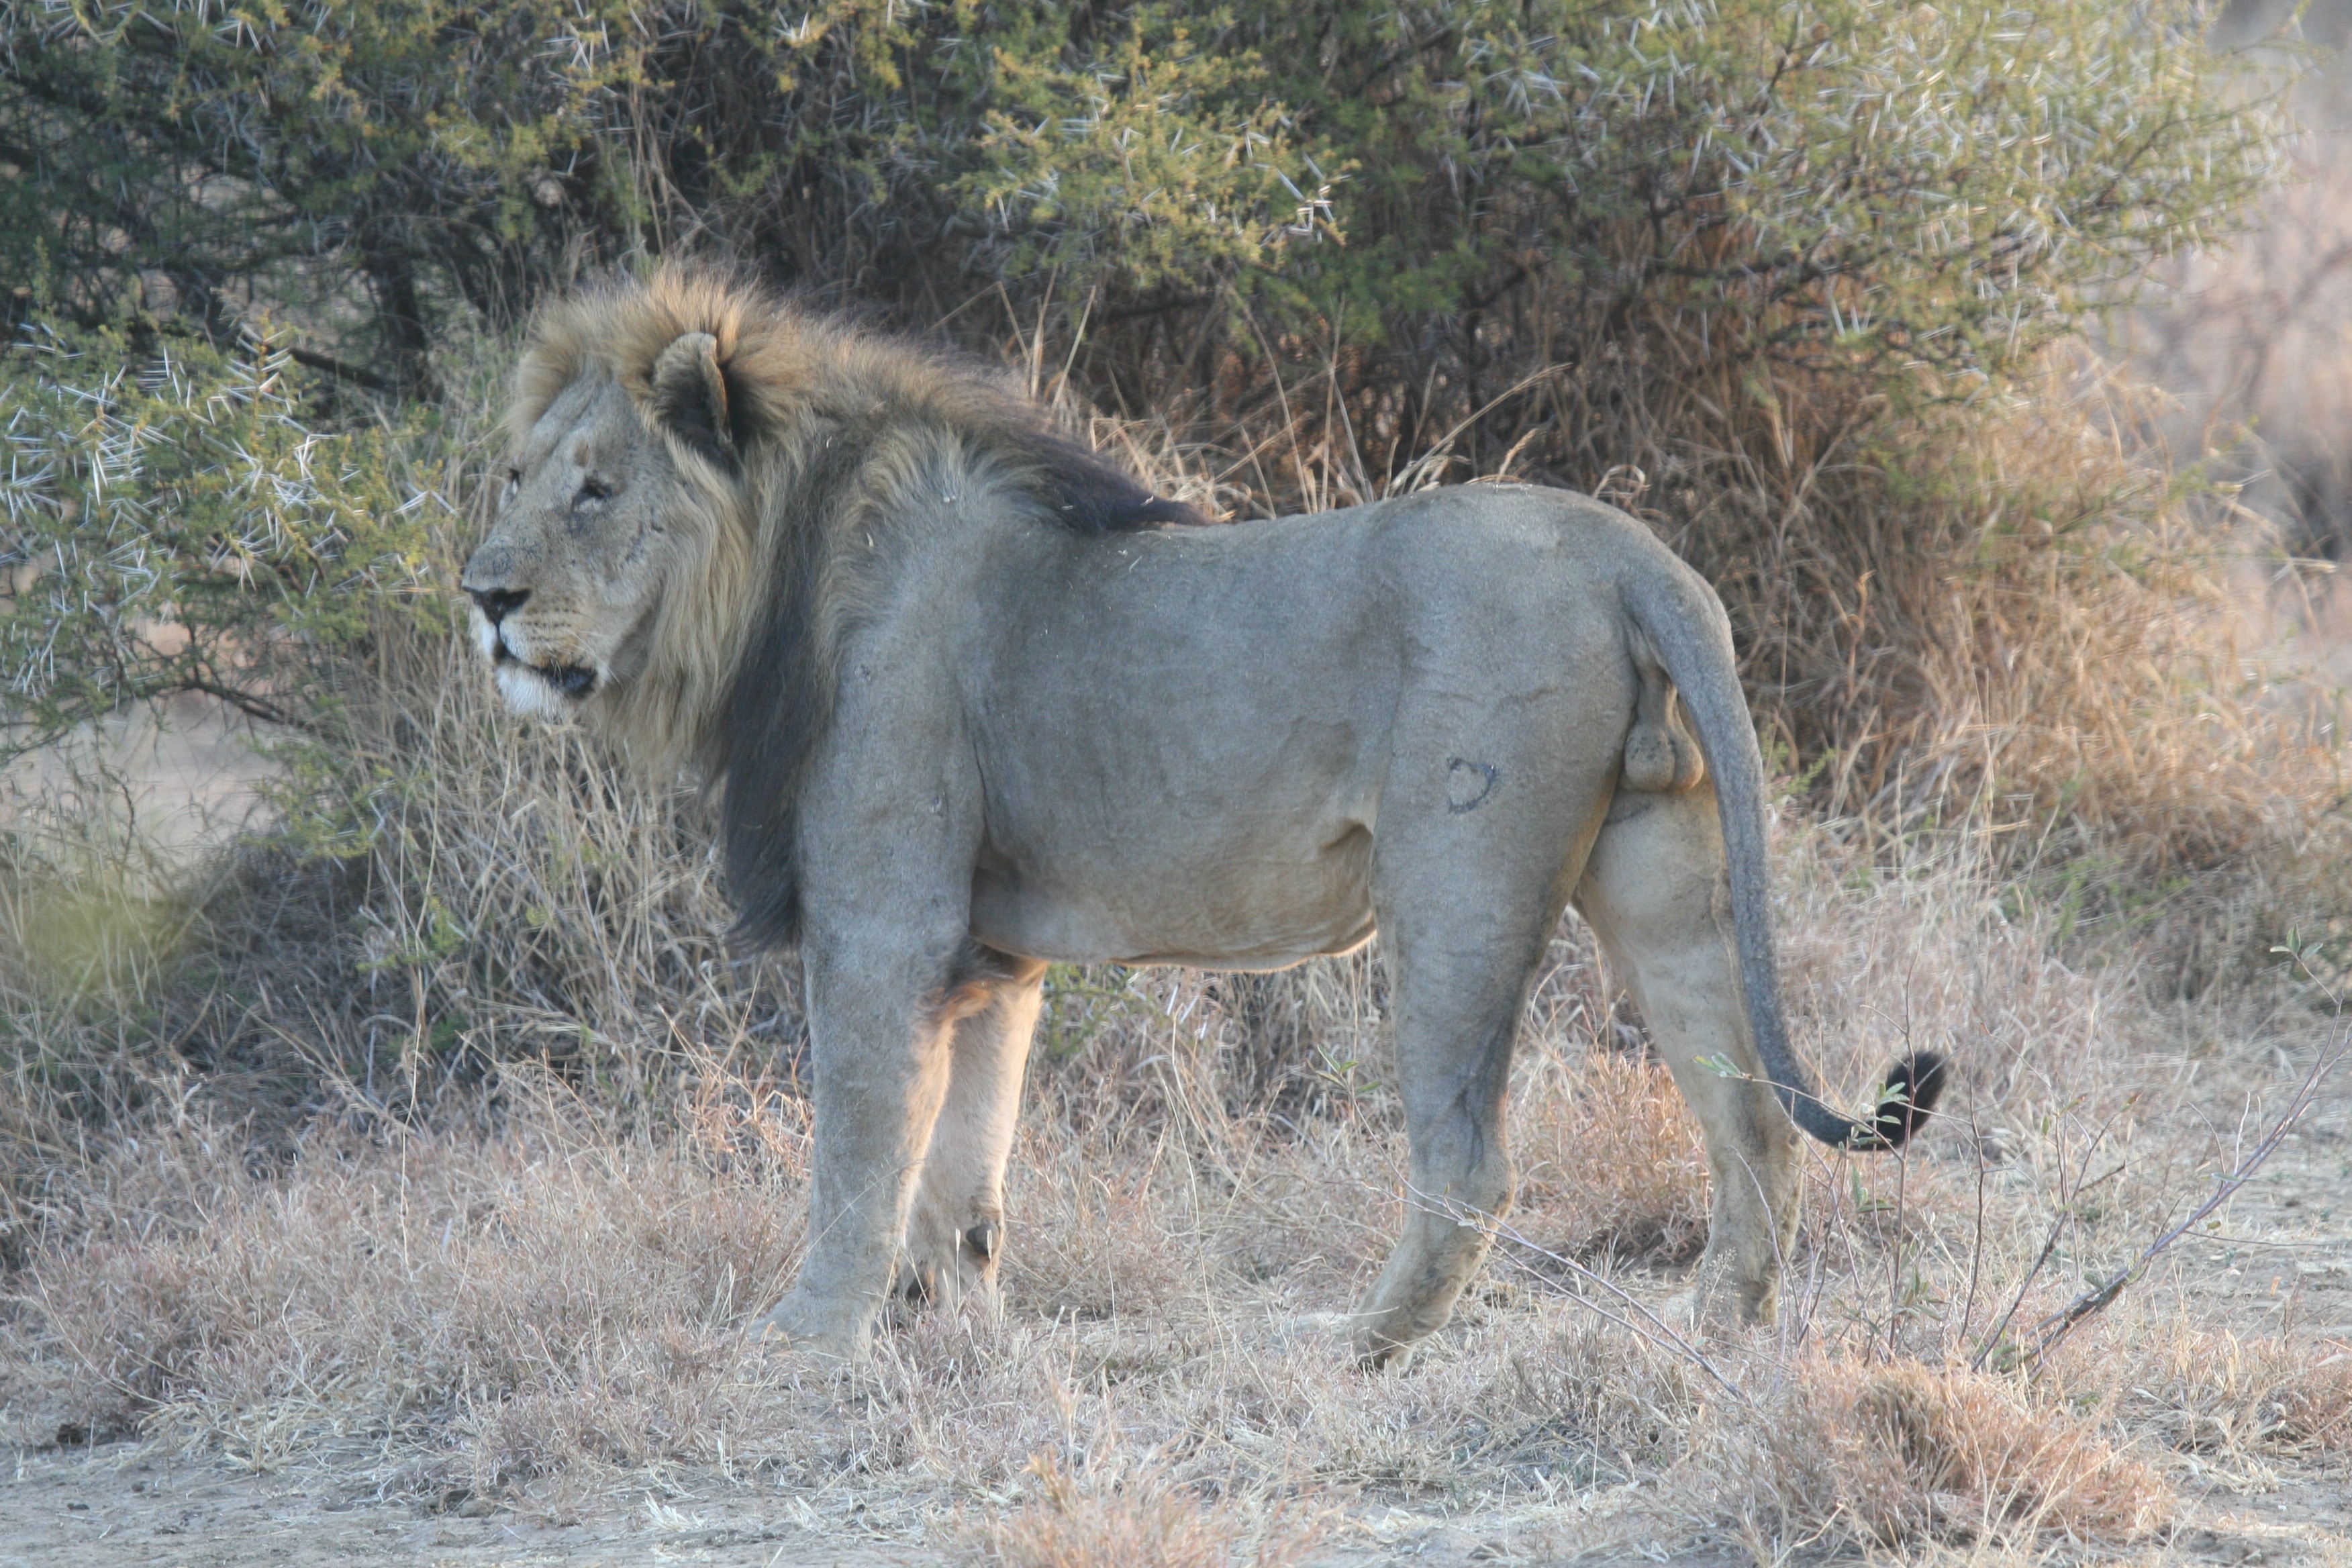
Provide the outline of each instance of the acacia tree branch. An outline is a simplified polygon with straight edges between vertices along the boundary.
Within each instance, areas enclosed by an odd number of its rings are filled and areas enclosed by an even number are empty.
[[[306,720],[250,693],[200,677],[187,677],[177,682],[181,689],[208,695],[226,703],[250,717],[272,724],[316,734],[316,726]]]
[[[386,395],[397,395],[399,389],[390,381],[373,372],[318,352],[294,345],[286,351],[295,363]]]

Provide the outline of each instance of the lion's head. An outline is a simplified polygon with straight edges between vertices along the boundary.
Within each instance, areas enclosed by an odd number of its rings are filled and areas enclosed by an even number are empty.
[[[744,297],[713,281],[668,275],[651,283],[576,298],[542,315],[521,366],[493,529],[465,566],[461,584],[472,603],[475,633],[509,704],[520,712],[562,718],[594,707],[614,713],[646,705],[634,696],[710,703],[716,692],[674,690],[681,680],[710,689],[729,651],[708,646],[714,606],[703,601],[715,586],[738,600],[757,531],[738,428],[740,415],[722,361],[740,348]]]
[[[512,707],[522,712],[562,713],[639,672],[649,620],[665,584],[694,549],[670,527],[680,500],[681,479],[667,443],[648,428],[616,380],[598,374],[573,382],[516,443],[507,464],[495,526],[464,569],[463,587],[473,603],[476,637],[493,665],[499,687]]]

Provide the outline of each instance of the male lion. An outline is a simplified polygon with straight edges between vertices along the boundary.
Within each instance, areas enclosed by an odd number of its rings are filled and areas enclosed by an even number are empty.
[[[1706,1131],[1714,1202],[1694,1309],[1766,1318],[1795,1214],[1794,1122],[1840,1149],[1893,1148],[1910,1133],[1941,1089],[1942,1063],[1922,1055],[1895,1067],[1875,1113],[1852,1121],[1818,1102],[1785,1040],[1769,919],[1761,768],[1721,606],[1706,584],[1625,514],[1573,493],[1506,484],[1433,490],[1322,515],[1210,526],[1063,439],[987,375],[698,272],[591,289],[541,315],[520,369],[505,492],[493,530],[462,574],[499,686],[518,710],[586,718],[651,764],[721,780],[724,858],[748,939],[798,946],[806,975],[817,1120],[808,1257],[764,1329],[835,1356],[862,1355],[891,1284],[930,1298],[992,1289],[1003,1243],[1002,1181],[1047,962],[1276,969],[1385,936],[1413,1189],[1400,1243],[1357,1316],[1360,1353],[1385,1363],[1443,1324],[1514,1193],[1503,1118],[1513,1044],[1535,969],[1565,904],[1591,922]]]

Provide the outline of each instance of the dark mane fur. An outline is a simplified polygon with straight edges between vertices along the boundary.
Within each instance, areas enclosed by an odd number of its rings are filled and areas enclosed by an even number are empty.
[[[1047,479],[1046,497],[1054,517],[1064,526],[1083,533],[1098,534],[1168,525],[1192,524],[1204,521],[1190,505],[1155,496],[1132,477],[1093,452],[1041,426],[1027,444]]]
[[[728,881],[739,907],[731,939],[753,947],[796,946],[801,935],[795,806],[806,761],[830,723],[834,677],[823,656],[820,593],[824,561],[796,551],[779,560],[767,607],[746,647],[729,694],[722,731],[725,750],[714,771],[724,772],[720,839]],[[1079,533],[1096,534],[1201,522],[1193,508],[1154,495],[1130,476],[1048,428],[1039,420],[1015,439],[1044,479],[1039,494],[1053,522]],[[856,485],[869,447],[853,439],[839,442],[801,473],[805,506],[820,510]]]

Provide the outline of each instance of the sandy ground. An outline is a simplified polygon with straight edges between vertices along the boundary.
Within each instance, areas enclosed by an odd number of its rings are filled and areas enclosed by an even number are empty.
[[[720,1568],[888,1568],[971,1560],[949,1533],[934,1543],[877,1540],[842,1532],[793,1507],[791,1500],[741,1489],[712,1499],[645,1502],[603,1518],[575,1522],[524,1521],[504,1511],[478,1518],[307,1490],[282,1479],[236,1474],[215,1463],[170,1458],[125,1443],[87,1451],[24,1453],[0,1480],[0,1563],[102,1568],[618,1568],[653,1563],[713,1564]],[[2293,1483],[2247,1497],[2224,1481],[2191,1501],[2170,1541],[2138,1562],[2352,1568],[2352,1478]],[[1570,1562],[1573,1545],[1537,1512],[1458,1515],[1376,1508],[1353,1513],[1328,1536],[1311,1568],[1465,1568],[1481,1563]],[[1572,1559],[1589,1568],[1629,1568],[1666,1560],[1693,1568],[1754,1568],[1747,1557],[1725,1548],[1658,1555],[1621,1545]]]
[[[215,1463],[170,1458],[136,1444],[119,1444],[85,1451],[20,1454],[11,1478],[0,1479],[0,1563],[81,1564],[92,1568],[247,1568],[253,1566],[383,1568],[409,1564],[478,1568],[584,1568],[674,1563],[735,1568],[886,1568],[971,1560],[950,1528],[930,1543],[863,1538],[832,1526],[786,1498],[740,1488],[710,1499],[643,1502],[593,1521],[526,1521],[502,1510],[481,1517],[342,1498],[272,1478],[234,1474]],[[1449,1516],[1427,1510],[1370,1508],[1337,1523],[1309,1568],[1442,1568],[1491,1563],[1561,1561],[1557,1521],[1541,1510]],[[1688,1568],[1752,1568],[1743,1558],[1712,1550],[1675,1555]],[[1621,1549],[1580,1558],[1593,1568],[1633,1568],[1657,1559]]]
[[[887,1568],[972,1560],[948,1531],[932,1544],[862,1539],[813,1521],[786,1499],[739,1489],[727,1498],[641,1505],[592,1523],[530,1522],[504,1513],[480,1518],[336,1498],[269,1479],[235,1475],[211,1463],[172,1460],[128,1444],[87,1452],[23,1455],[0,1488],[0,1563],[116,1568],[247,1568],[265,1564],[294,1568],[607,1568],[675,1563],[736,1568]],[[1563,1560],[1552,1523],[1536,1513],[1444,1516],[1425,1511],[1374,1509],[1354,1514],[1332,1531],[1310,1568],[1451,1568],[1493,1563],[1545,1563]],[[1689,1568],[1752,1568],[1742,1557],[1712,1551],[1675,1554]],[[1592,1568],[1634,1568],[1658,1559],[1621,1549],[1579,1559]]]
[[[124,1443],[83,1452],[23,1454],[0,1487],[0,1563],[127,1568],[348,1565],[559,1565],[567,1568],[661,1563],[887,1568],[940,1561],[940,1551],[864,1541],[799,1522],[787,1499],[742,1495],[720,1506],[651,1501],[597,1522],[531,1522],[504,1512],[469,1518],[465,1505],[439,1513],[314,1491],[278,1478],[239,1475],[209,1461],[175,1459]]]
[[[11,825],[44,809],[62,810],[89,826],[100,818],[119,831],[132,831],[158,866],[184,866],[257,823],[264,807],[261,791],[280,771],[255,748],[268,728],[201,693],[183,693],[153,702],[133,705],[16,760],[0,772],[0,825]]]

